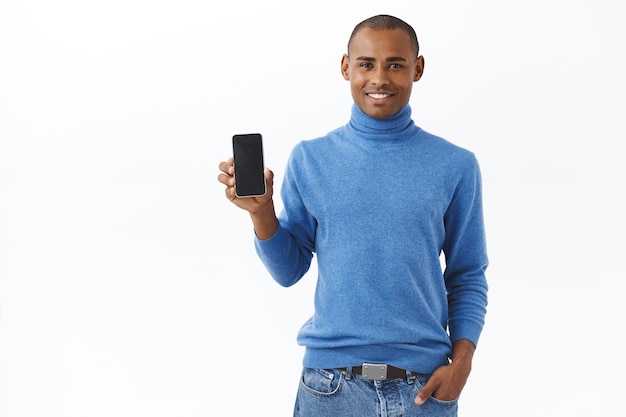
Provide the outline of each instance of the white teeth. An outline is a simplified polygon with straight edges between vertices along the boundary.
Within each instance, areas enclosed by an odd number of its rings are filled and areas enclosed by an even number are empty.
[[[386,94],[370,93],[369,96],[375,99],[380,99],[388,97],[390,95]]]

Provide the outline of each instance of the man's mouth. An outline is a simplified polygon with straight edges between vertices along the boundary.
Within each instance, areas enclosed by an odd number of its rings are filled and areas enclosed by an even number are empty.
[[[368,96],[374,99],[383,99],[387,98],[391,96],[391,94],[387,93],[367,93]]]

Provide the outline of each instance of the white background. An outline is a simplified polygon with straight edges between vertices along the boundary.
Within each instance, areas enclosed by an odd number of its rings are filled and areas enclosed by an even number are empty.
[[[625,58],[624,6],[619,0],[463,1],[314,1],[76,1],[2,0],[0,7],[0,416],[290,416],[303,352],[295,340],[297,330],[310,314],[316,267],[297,285],[285,290],[272,281],[253,252],[251,227],[247,214],[228,203],[217,180],[217,163],[230,155],[230,137],[236,133],[261,132],[265,136],[266,164],[275,171],[279,187],[289,150],[300,140],[319,136],[348,121],[351,102],[348,83],[340,77],[339,62],[353,26],[378,12],[394,14],[415,26],[426,62],[425,76],[415,85],[411,103],[416,124],[476,152],[483,172],[489,255],[490,302],[486,326],[475,357],[474,369],[460,403],[460,416],[566,416],[618,415],[625,369],[620,344],[626,316],[623,299],[625,233],[624,170]]]

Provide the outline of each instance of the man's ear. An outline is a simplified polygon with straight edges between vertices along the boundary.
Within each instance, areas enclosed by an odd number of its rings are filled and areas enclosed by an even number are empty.
[[[423,56],[419,56],[416,61],[415,68],[415,73],[414,82],[417,82],[422,76],[423,75],[425,62]]]
[[[348,67],[349,69],[349,58],[347,54],[344,54],[341,61],[341,71],[342,75],[345,80],[349,80],[350,79],[349,74]]]

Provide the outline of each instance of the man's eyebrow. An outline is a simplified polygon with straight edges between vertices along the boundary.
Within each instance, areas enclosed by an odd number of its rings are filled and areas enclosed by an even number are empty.
[[[405,62],[409,61],[406,58],[402,57],[388,57],[387,59],[386,57],[386,62],[398,62],[400,61]],[[376,61],[376,59],[372,57],[364,56],[360,56],[356,58],[357,61],[361,61],[372,62]]]
[[[385,60],[388,62],[395,62],[399,61],[408,62],[408,60],[406,58],[402,57],[390,57]]]

